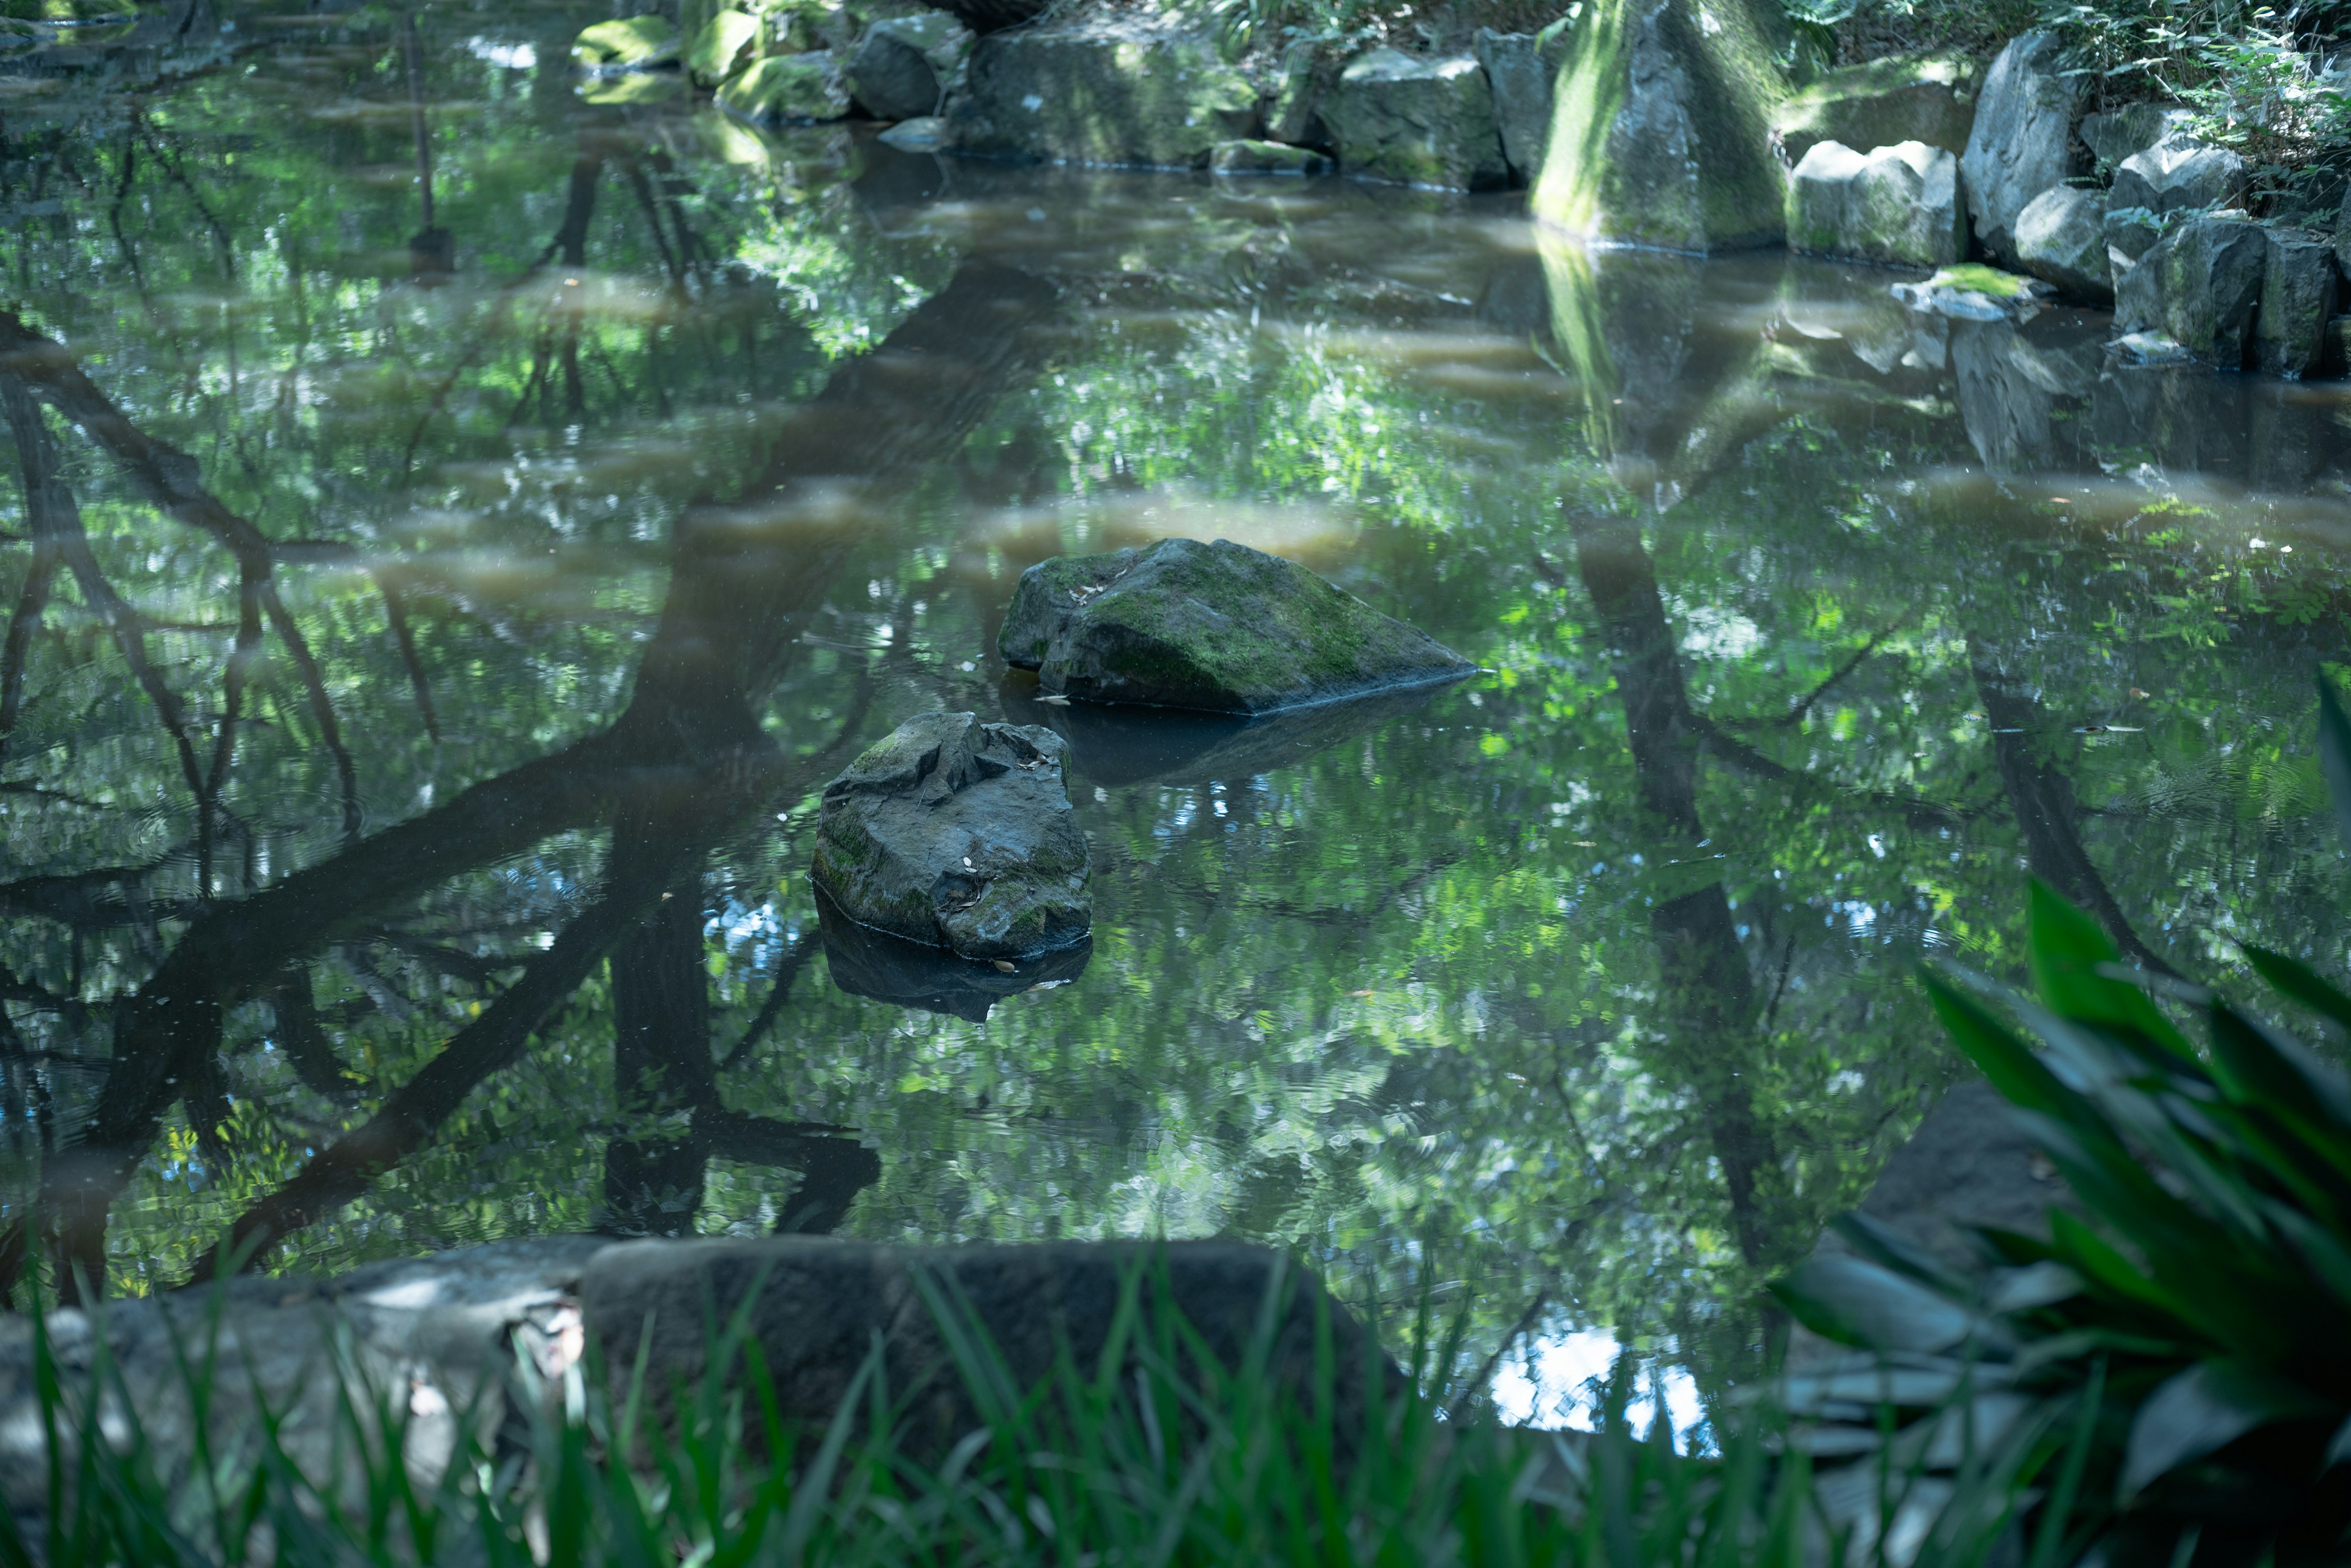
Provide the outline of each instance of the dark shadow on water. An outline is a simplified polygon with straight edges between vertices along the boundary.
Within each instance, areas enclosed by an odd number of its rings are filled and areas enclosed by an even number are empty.
[[[1070,776],[1109,788],[1147,783],[1190,785],[1252,777],[1291,767],[1343,741],[1360,737],[1423,706],[1458,683],[1448,680],[1255,718],[1135,706],[1046,703],[1037,696],[1034,680],[1008,678],[1000,691],[1006,717],[1013,722],[1048,726],[1070,743]]]
[[[964,959],[948,950],[909,942],[853,921],[819,890],[816,897],[829,970],[834,984],[848,994],[984,1023],[995,1003],[1045,984],[1072,981],[1084,971],[1092,955],[1090,936],[1075,946],[1020,962],[1007,971],[990,962]]]

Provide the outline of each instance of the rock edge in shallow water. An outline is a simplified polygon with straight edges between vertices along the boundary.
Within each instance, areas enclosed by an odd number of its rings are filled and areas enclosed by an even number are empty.
[[[824,789],[810,874],[847,918],[904,939],[977,959],[1015,961],[1072,946],[1085,939],[1091,925],[1090,856],[1067,795],[1062,768],[1065,743],[1049,729],[983,722],[974,714],[929,713],[911,718],[859,758]]]
[[[1475,666],[1414,628],[1381,613],[1301,567],[1223,538],[1207,544],[1178,538],[1104,555],[1053,558],[1024,571],[998,636],[999,652],[1013,666],[1036,670],[1045,693],[1089,702],[1135,704],[1215,713],[1262,714],[1464,677]]]

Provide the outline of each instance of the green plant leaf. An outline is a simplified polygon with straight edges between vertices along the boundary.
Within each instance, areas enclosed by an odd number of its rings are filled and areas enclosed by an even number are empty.
[[[2177,1056],[2193,1060],[2194,1048],[2138,986],[2100,971],[2120,963],[2120,952],[2091,917],[2037,877],[2031,881],[2028,899],[2030,966],[2037,993],[2057,1016],[2073,1021],[2104,1026],[2141,1037]]]
[[[2154,1480],[2181,1465],[2215,1451],[2255,1428],[2279,1421],[2328,1414],[2327,1402],[2286,1380],[2227,1360],[2200,1362],[2165,1382],[2141,1406],[2132,1424],[2120,1487],[2125,1497],[2135,1496]]]
[[[1836,1343],[1879,1351],[1938,1352],[1960,1343],[1979,1322],[1967,1310],[1916,1281],[1868,1260],[1841,1253],[1812,1259],[1767,1287],[1803,1325]]]

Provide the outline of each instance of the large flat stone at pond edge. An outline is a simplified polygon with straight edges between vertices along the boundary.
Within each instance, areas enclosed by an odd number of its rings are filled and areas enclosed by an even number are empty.
[[[1832,70],[1798,90],[1773,116],[1773,132],[1792,163],[1800,163],[1814,145],[1832,140],[1863,151],[1913,140],[1958,154],[1964,152],[1973,120],[1980,67],[1964,54],[1902,54]]]
[[[1061,765],[1066,745],[1049,729],[985,723],[971,714],[930,713],[913,717],[863,754],[823,791],[812,868],[815,883],[848,918],[896,936],[977,959],[1021,960],[1083,940],[1091,923],[1089,849],[1068,800]]]
[[[1372,693],[1458,679],[1475,667],[1423,633],[1369,607],[1300,566],[1232,542],[1170,538],[1142,550],[1049,559],[1024,571],[999,633],[998,649],[1009,664],[1037,670],[1044,693],[1089,702],[1141,704],[1227,714],[1263,714]]]
[[[647,1389],[662,1392],[705,1376],[707,1313],[723,1322],[746,1307],[747,1336],[759,1349],[785,1418],[821,1423],[837,1409],[880,1333],[887,1393],[904,1411],[903,1437],[914,1453],[937,1453],[985,1423],[959,1370],[942,1310],[985,1333],[1016,1391],[1025,1394],[1052,1374],[1065,1350],[1090,1376],[1100,1364],[1124,1288],[1137,1286],[1137,1336],[1149,1343],[1172,1305],[1226,1373],[1240,1369],[1268,1305],[1273,1308],[1262,1375],[1301,1394],[1311,1387],[1319,1318],[1329,1317],[1337,1432],[1359,1429],[1365,1392],[1376,1378],[1396,1387],[1394,1366],[1355,1318],[1280,1252],[1228,1241],[1119,1242],[931,1248],[776,1238],[623,1243],[595,1255],[582,1277],[580,1298],[589,1333],[623,1377],[644,1349]],[[1127,1386],[1136,1364],[1129,1338]]]
[[[1793,171],[1787,203],[1791,248],[1886,264],[1937,267],[1962,261],[1967,251],[1967,218],[1957,159],[1951,152],[1914,141],[1862,153],[1832,140],[1815,144]]]

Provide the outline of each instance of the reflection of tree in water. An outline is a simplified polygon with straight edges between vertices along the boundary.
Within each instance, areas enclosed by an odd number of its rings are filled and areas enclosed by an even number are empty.
[[[737,505],[690,510],[674,531],[669,598],[639,665],[631,704],[609,728],[506,774],[242,900],[206,903],[151,978],[122,1004],[110,1070],[86,1131],[47,1160],[37,1208],[60,1266],[102,1279],[107,1210],[177,1101],[202,1123],[225,1009],[266,994],[288,995],[287,967],[455,874],[601,820],[611,843],[598,897],[376,1113],[237,1219],[231,1243],[258,1260],[280,1239],[358,1197],[378,1175],[420,1145],[477,1083],[516,1059],[535,1032],[609,955],[612,964],[619,1092],[631,1117],[686,1118],[683,1137],[619,1138],[607,1156],[606,1199],[617,1228],[674,1231],[690,1223],[703,1162],[712,1155],[801,1167],[809,1178],[792,1224],[827,1227],[876,1167],[872,1153],[825,1135],[835,1130],[772,1122],[726,1109],[712,1064],[698,866],[712,845],[758,812],[798,798],[856,733],[861,706],[829,744],[795,756],[763,733],[757,708],[795,656],[800,632],[873,507],[914,472],[914,455],[953,444],[1029,361],[1052,290],[1019,273],[974,263],[870,356],[849,363],[783,433],[764,476]],[[83,420],[174,511],[232,525],[184,458],[107,413],[53,345],[32,385]],[[53,485],[40,425],[19,422],[32,494]],[[16,1222],[3,1254],[10,1289],[28,1260],[24,1221]],[[205,783],[186,747],[191,789]],[[19,327],[19,355],[41,350]],[[127,655],[139,647],[128,625],[120,633]]]

